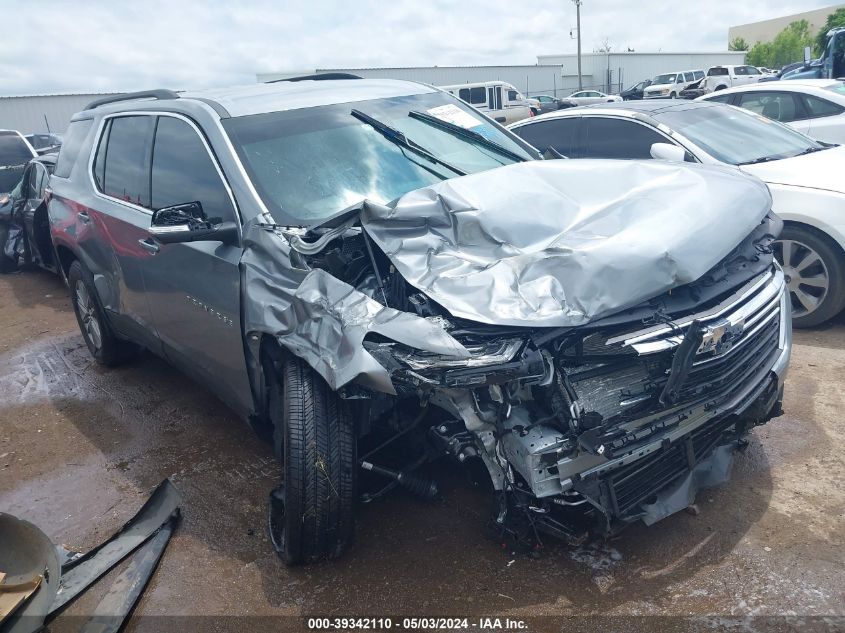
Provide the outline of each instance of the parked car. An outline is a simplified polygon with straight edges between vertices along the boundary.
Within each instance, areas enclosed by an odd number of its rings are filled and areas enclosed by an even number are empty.
[[[561,100],[555,97],[547,95],[538,95],[533,98],[537,101],[537,105],[535,115],[558,110],[560,107]]]
[[[510,129],[543,152],[549,147],[570,158],[612,158],[645,159],[652,157],[667,157],[707,164],[727,164],[758,177],[767,183],[772,193],[774,211],[787,222],[775,252],[787,275],[791,297],[793,323],[799,327],[815,326],[831,318],[845,308],[845,179],[845,147],[834,147],[814,140],[784,125],[739,108],[704,101],[669,104],[648,102],[585,108],[548,114]]]
[[[703,100],[724,103],[737,106],[786,124],[811,137],[828,143],[845,144],[845,81],[822,79],[811,79],[749,85],[731,89],[702,97]]]
[[[574,107],[599,103],[622,101],[622,97],[617,95],[608,95],[602,92],[594,90],[583,90],[575,92],[561,100],[565,107]]]
[[[720,91],[728,88],[747,84],[756,83],[762,79],[764,75],[758,68],[748,65],[721,65],[708,68],[705,87],[708,92]]]
[[[41,155],[58,152],[62,143],[62,139],[61,135],[52,133],[29,134],[25,136],[26,139],[39,155]]]
[[[707,93],[706,84],[706,78],[702,78],[690,85],[679,93],[678,97],[682,99],[695,99]]]
[[[642,100],[644,89],[651,85],[652,81],[651,79],[646,79],[620,92],[619,96],[621,96],[623,100]]]
[[[643,99],[655,99],[678,98],[681,92],[691,84],[699,80],[704,77],[704,70],[690,70],[662,74],[655,77],[649,86],[644,89],[643,94]]]
[[[21,181],[8,195],[4,204],[0,205],[0,272],[12,272],[22,262],[26,265],[36,265],[52,272],[59,272],[50,236],[50,228],[47,213],[47,192],[50,176],[55,166],[56,154],[47,154],[32,159],[25,168]]]
[[[534,149],[471,106],[432,86],[402,81],[316,77],[192,93],[154,91],[102,98],[72,118],[51,182],[50,215],[52,236],[83,337],[93,357],[106,366],[126,361],[141,345],[179,366],[271,438],[285,475],[269,499],[270,537],[282,560],[291,564],[339,555],[351,540],[358,490],[369,485],[372,499],[399,485],[425,498],[436,494],[435,482],[419,473],[420,464],[448,457],[479,467],[495,494],[494,526],[510,543],[536,544],[540,534],[579,538],[578,519],[604,534],[640,519],[650,524],[688,506],[700,486],[724,482],[745,432],[778,414],[791,342],[784,278],[770,251],[780,226],[763,183],[733,170],[659,162],[631,166],[621,161],[541,161]]]
[[[781,78],[786,80],[809,79],[845,79],[845,28],[837,27],[827,31],[824,51],[819,59],[811,60],[809,47],[805,49],[805,58],[803,62],[794,64],[792,68],[781,70]]]
[[[512,85],[501,81],[491,81],[440,87],[485,113],[499,123],[507,124],[529,117],[533,114],[530,105],[523,95]]]
[[[32,147],[19,132],[11,130],[0,130],[0,205],[8,202],[7,194],[14,189],[21,179],[24,170],[29,161],[37,155]]]

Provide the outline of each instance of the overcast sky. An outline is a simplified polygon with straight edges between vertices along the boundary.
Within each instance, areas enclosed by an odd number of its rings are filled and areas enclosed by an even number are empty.
[[[252,0],[248,2],[219,2],[140,0],[133,2],[112,1],[0,0],[7,26],[0,49],[0,95],[138,90],[154,87],[185,89],[255,82],[255,73],[337,67],[517,64],[534,64],[537,55],[574,52],[577,46],[569,35],[576,22],[572,0],[464,0],[456,3],[443,0]],[[794,0],[669,2],[665,0],[584,0],[582,8],[583,50],[590,51],[607,39],[616,50],[658,51],[714,51],[727,49],[727,27],[830,5],[832,1]]]

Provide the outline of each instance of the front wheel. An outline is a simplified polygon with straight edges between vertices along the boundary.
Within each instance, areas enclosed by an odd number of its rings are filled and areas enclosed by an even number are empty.
[[[775,256],[783,268],[791,299],[793,325],[799,328],[816,326],[838,314],[845,306],[845,262],[843,256],[826,236],[812,229],[788,224],[775,244]]]
[[[353,419],[348,403],[341,399],[318,374],[299,358],[279,355],[277,360],[266,359],[264,364],[267,380],[268,412],[275,429],[274,440],[276,450],[283,460],[283,483],[271,493],[268,505],[268,519],[271,541],[277,553],[286,564],[291,565],[338,557],[351,542],[354,528],[354,513],[357,473],[356,442]]]

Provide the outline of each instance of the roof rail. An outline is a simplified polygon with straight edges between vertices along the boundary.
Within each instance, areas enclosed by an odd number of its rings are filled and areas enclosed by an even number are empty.
[[[109,96],[98,99],[88,104],[83,110],[91,110],[103,105],[130,100],[150,98],[161,100],[177,99],[180,96],[175,92],[165,89],[156,89],[154,90],[148,90]]]
[[[320,73],[267,81],[266,83],[292,82],[312,80],[316,81],[325,80],[343,80],[362,79],[362,77],[349,73],[335,72],[330,73]]]

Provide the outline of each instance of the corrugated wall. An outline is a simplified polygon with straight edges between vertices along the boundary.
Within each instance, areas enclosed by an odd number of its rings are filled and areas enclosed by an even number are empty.
[[[508,82],[524,93],[531,95],[546,94],[568,95],[577,88],[577,77],[563,77],[560,65],[527,65],[521,66],[436,67],[384,68],[319,69],[310,72],[322,73],[331,72],[346,72],[369,78],[389,78],[415,81],[439,86],[498,80]],[[307,73],[269,73],[256,75],[259,82],[281,79],[299,74],[308,74]],[[584,85],[592,84],[592,78],[585,72]]]
[[[49,123],[49,129],[54,132],[63,133],[66,129],[73,114],[82,110],[89,102],[106,95],[102,94],[75,94],[71,95],[40,95],[32,96],[0,97],[0,129],[12,129],[17,130],[24,134],[33,133],[47,132]]]
[[[368,68],[331,68],[285,73],[267,73],[256,75],[259,82],[285,78],[309,73],[346,72],[369,78],[391,78],[422,82],[440,86],[485,81],[500,80],[510,83],[529,96],[540,94],[568,95],[578,89],[577,56],[573,54],[538,56],[539,64],[518,66],[418,67]],[[661,73],[682,70],[706,69],[719,64],[744,64],[745,52],[715,52],[710,53],[621,53],[599,54],[590,53],[582,55],[582,82],[584,89],[593,88],[613,93]]]

